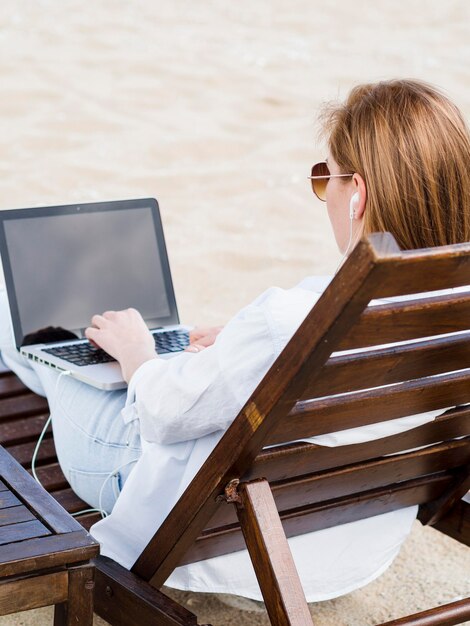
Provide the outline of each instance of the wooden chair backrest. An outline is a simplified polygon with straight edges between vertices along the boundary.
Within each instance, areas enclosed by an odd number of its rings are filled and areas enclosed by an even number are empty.
[[[133,567],[133,571],[159,588],[176,566],[241,549],[245,546],[233,507],[228,507],[223,496],[229,482],[268,478],[288,537],[416,504],[421,505],[423,519],[429,522],[438,508],[458,497],[468,480],[470,461],[470,408],[458,407],[470,402],[470,292],[439,293],[427,298],[402,299],[368,306],[371,301],[470,285],[470,244],[401,252],[390,234],[370,236],[360,242],[258,386]],[[291,441],[447,407],[457,407],[424,426],[372,442],[331,448]],[[357,354],[337,352],[360,349]],[[262,449],[273,444],[285,444],[272,448]]]

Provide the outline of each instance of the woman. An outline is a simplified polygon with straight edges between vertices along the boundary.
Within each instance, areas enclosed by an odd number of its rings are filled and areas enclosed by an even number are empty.
[[[85,335],[116,358],[130,387],[126,392],[100,392],[35,365],[34,372],[8,350],[3,359],[38,391],[42,384],[52,406],[54,437],[61,466],[76,492],[93,506],[113,512],[91,529],[102,545],[102,552],[129,568],[312,306],[326,284],[311,278],[289,291],[271,288],[231,320],[223,330],[215,329],[194,336],[188,352],[170,360],[160,360],[154,349],[154,342],[137,310],[109,312],[94,316]],[[325,200],[338,246],[346,256],[362,233],[390,231],[402,248],[418,248],[470,241],[470,178],[466,168],[470,160],[470,136],[458,109],[433,87],[414,81],[392,81],[355,87],[344,105],[329,108],[324,117],[329,147],[327,162],[312,167],[312,186],[319,199]],[[383,572],[394,559],[416,516],[416,506],[290,539],[290,543],[308,601],[324,600],[357,589]],[[184,589],[238,593],[260,600],[259,590],[245,551],[176,569],[167,584]],[[433,419],[437,412],[313,438],[314,443],[333,446],[365,441],[406,430]]]

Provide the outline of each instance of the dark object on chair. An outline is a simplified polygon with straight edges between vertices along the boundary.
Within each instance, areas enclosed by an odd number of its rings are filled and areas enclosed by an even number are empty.
[[[30,333],[25,336],[22,343],[23,346],[41,343],[48,343],[56,341],[58,342],[78,339],[77,335],[66,329],[59,327],[49,326]]]
[[[360,242],[241,411],[146,548],[130,572],[102,556],[96,560],[95,611],[114,626],[139,626],[152,623],[167,626],[197,625],[197,618],[158,590],[176,566],[248,547],[251,555],[272,625],[303,625],[312,622],[286,539],[279,532],[281,522],[287,537],[348,522],[419,503],[419,519],[470,545],[470,506],[459,499],[470,488],[470,407],[459,406],[470,402],[470,295],[460,292],[367,307],[371,300],[470,285],[470,244],[401,252],[390,235],[373,235]],[[0,438],[16,458],[26,465],[30,460],[36,434],[44,422],[44,401],[27,392],[16,379],[6,374],[0,381],[1,403]],[[372,442],[335,448],[321,447],[306,443],[292,443],[268,449],[262,447],[450,406],[458,406],[419,428]],[[38,474],[58,500],[73,512],[84,506],[70,490],[55,464],[52,438],[48,438],[40,453]],[[386,626],[426,626],[458,624],[470,619],[470,600],[465,600],[390,622]],[[334,354],[340,350],[383,345],[413,339],[417,342],[376,348],[357,354]],[[95,520],[87,515],[81,521],[86,527]]]

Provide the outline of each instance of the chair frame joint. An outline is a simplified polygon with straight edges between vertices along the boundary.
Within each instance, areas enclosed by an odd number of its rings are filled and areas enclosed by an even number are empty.
[[[240,479],[232,479],[225,487],[224,494],[219,496],[218,496],[217,500],[223,500],[228,503],[233,503],[241,505],[242,503],[242,499],[238,491],[238,488],[240,483]]]

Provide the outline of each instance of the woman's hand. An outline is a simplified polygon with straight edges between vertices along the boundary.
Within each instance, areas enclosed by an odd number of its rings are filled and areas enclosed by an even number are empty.
[[[189,352],[198,352],[213,344],[217,336],[224,326],[218,326],[216,327],[197,327],[190,332],[190,344],[185,350]]]
[[[85,330],[85,336],[93,343],[104,350],[119,362],[124,380],[128,383],[134,372],[146,361],[157,358],[154,340],[139,312],[132,308],[121,311],[108,311],[100,315],[95,315],[91,321],[92,325]]]

